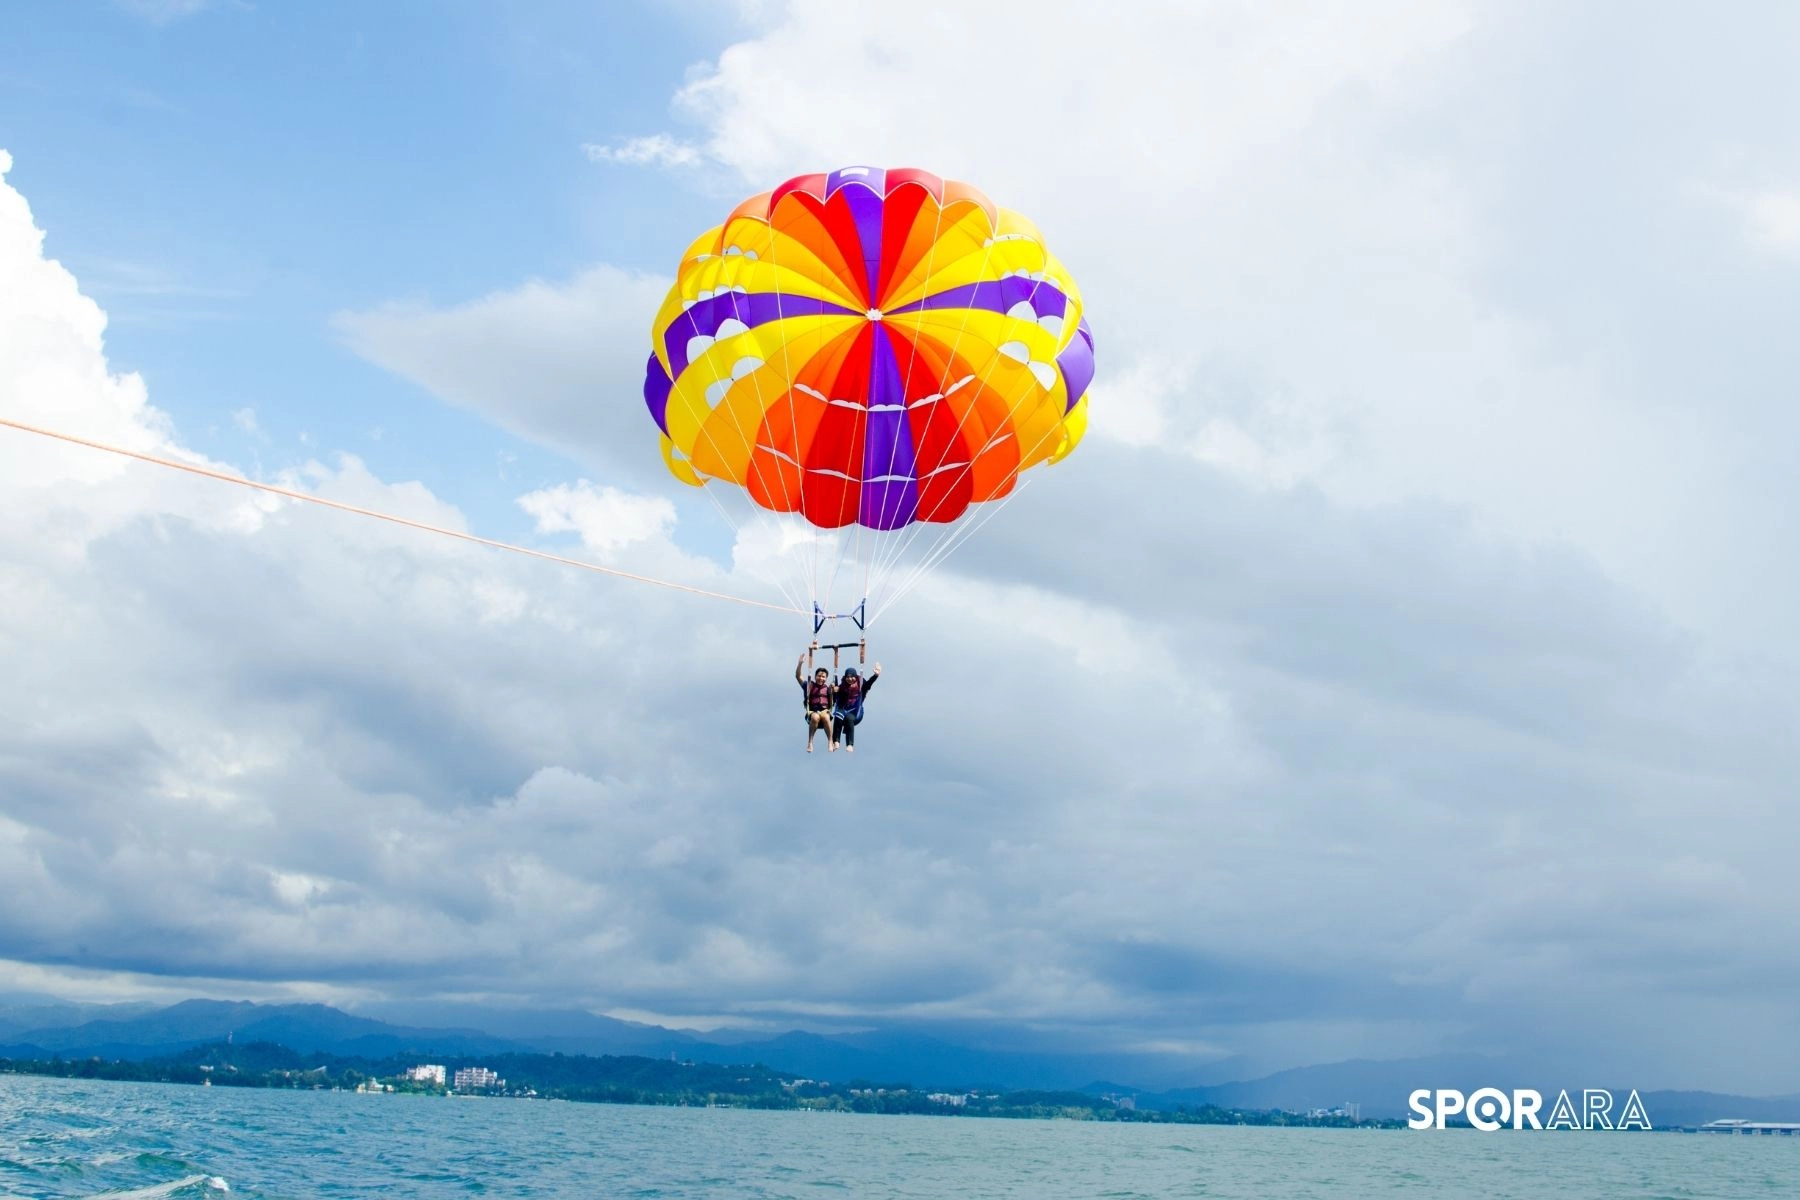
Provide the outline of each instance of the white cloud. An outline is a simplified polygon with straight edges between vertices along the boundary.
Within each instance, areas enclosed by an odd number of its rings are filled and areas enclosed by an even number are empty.
[[[535,518],[538,533],[575,532],[587,549],[609,560],[616,551],[638,542],[668,537],[676,521],[674,506],[662,498],[630,494],[611,487],[598,487],[586,480],[538,490],[518,498],[518,505]]]
[[[651,478],[644,463],[663,473],[641,397],[650,317],[660,307],[669,280],[599,265],[564,283],[532,282],[445,310],[416,303],[390,305],[370,312],[338,314],[333,323],[358,354],[426,388],[448,402],[483,415],[510,432],[574,456],[603,471],[606,480]]]
[[[1141,358],[1122,369],[1106,373],[1093,388],[1091,432],[1133,446],[1175,449],[1257,486],[1286,488],[1325,477],[1340,447],[1329,417],[1290,402],[1282,393],[1251,387],[1218,364],[1203,366],[1180,356]]]
[[[1143,427],[1095,412],[1097,431],[1130,439],[1163,425],[1190,454],[1279,487],[1305,481],[1345,504],[1439,501],[1465,507],[1485,530],[1521,540],[1575,543],[1679,616],[1729,639],[1800,600],[1800,577],[1785,567],[1770,593],[1731,583],[1735,564],[1779,536],[1773,504],[1744,490],[1740,424],[1773,402],[1767,391],[1726,400],[1683,384],[1703,363],[1673,363],[1645,378],[1643,356],[1675,357],[1686,343],[1661,331],[1600,322],[1608,288],[1680,253],[1665,237],[1618,214],[1679,209],[1685,168],[1666,146],[1617,136],[1639,110],[1665,104],[1669,73],[1630,71],[1631,62],[1691,54],[1722,63],[1740,58],[1749,25],[1695,29],[1655,16],[1612,33],[1600,58],[1579,71],[1564,56],[1598,18],[1552,7],[1465,3],[1386,6],[1376,22],[1355,6],[1147,3],[1094,23],[1076,6],[1039,6],[1027,22],[1000,8],[924,3],[899,24],[854,6],[795,0],[697,74],[678,94],[679,107],[706,128],[705,152],[740,173],[746,192],[792,174],[854,162],[918,164],[973,183],[1034,219],[1082,284],[1099,342],[1099,395],[1137,412],[1150,402],[1122,391],[1132,379],[1184,379]],[[1679,146],[1744,134],[1746,105],[1781,106],[1720,90],[1685,108]],[[1771,245],[1786,236],[1785,201],[1761,198],[1756,226]],[[1553,247],[1536,230],[1561,215],[1581,229]],[[1570,322],[1568,276],[1579,277],[1587,310]],[[1506,283],[1528,264],[1547,276],[1535,290]],[[1506,106],[1524,78],[1540,100]],[[1505,212],[1515,188],[1537,209]],[[1566,202],[1562,181],[1575,177],[1584,194]],[[1023,67],[996,70],[992,46]],[[1604,258],[1624,230],[1637,240]]]
[[[1756,250],[1781,258],[1800,258],[1800,189],[1767,189],[1752,191],[1738,191],[1705,185],[1700,190],[1703,195],[1725,204],[1735,212],[1741,222],[1745,240]]]
[[[0,339],[0,410],[16,420],[136,450],[203,463],[207,460],[175,444],[167,417],[149,405],[143,379],[134,373],[114,374],[107,368],[103,347],[107,318],[60,263],[43,256],[43,234],[34,224],[25,198],[4,181],[13,159],[0,150],[0,273],[9,283],[0,293],[0,324],[10,335]],[[78,550],[86,541],[131,518],[147,496],[162,510],[231,525],[270,507],[264,502],[237,497],[229,505],[197,505],[194,482],[177,477],[142,482],[143,469],[94,451],[35,439],[9,430],[4,432],[11,501],[0,519],[22,530],[49,512],[61,513],[53,535],[33,545],[33,551]],[[69,488],[87,489],[81,506],[65,503]]]
[[[1749,197],[1746,203],[1746,212],[1754,240],[1763,247],[1790,256],[1800,255],[1800,190],[1763,192]]]
[[[704,161],[704,155],[699,148],[664,133],[625,139],[611,145],[584,143],[581,148],[590,162],[640,166],[650,165],[669,167],[695,166]]]
[[[1103,351],[1095,434],[879,628],[880,684],[856,760],[802,755],[789,675],[804,627],[289,506],[259,507],[83,455],[55,459],[0,439],[0,638],[15,685],[0,691],[0,957],[166,977],[341,981],[394,993],[505,989],[642,1013],[1008,1020],[1067,1035],[1317,1058],[1495,1044],[1630,1061],[1635,1080],[1790,1090],[1800,1045],[1787,1025],[1740,1020],[1792,1001],[1798,951],[1739,920],[1745,895],[1773,912],[1796,904],[1792,688],[1721,653],[1718,622],[1671,622],[1679,576],[1783,610],[1784,620],[1737,623],[1770,662],[1792,659],[1791,415],[1776,328],[1789,312],[1678,257],[1687,239],[1654,237],[1679,205],[1645,211],[1661,148],[1597,178],[1593,149],[1663,72],[1628,71],[1587,98],[1542,55],[1636,43],[1652,21],[1577,39],[1550,9],[1284,10],[1131,6],[1106,23],[1035,20],[1004,32],[1045,83],[1030,121],[965,118],[1018,110],[1016,83],[991,69],[986,8],[922,8],[900,27],[851,6],[796,4],[722,56],[687,95],[709,151],[759,187],[786,171],[851,160],[914,161],[968,178],[1038,219],[1084,283]],[[352,346],[444,399],[589,462],[594,483],[539,489],[544,520],[579,534],[632,531],[608,551],[630,567],[736,590],[781,546],[735,543],[729,570],[694,557],[632,493],[669,495],[636,389],[662,281],[604,267],[443,309],[415,303],[339,319]],[[0,270],[29,284],[1,301],[0,401],[181,453],[136,379],[107,371],[100,313],[42,253],[21,199],[0,190]],[[308,486],[457,523],[445,500],[342,460],[300,468]],[[1712,114],[1711,89],[1684,88],[1679,113]],[[1610,57],[1583,52],[1581,80],[1612,80]]]

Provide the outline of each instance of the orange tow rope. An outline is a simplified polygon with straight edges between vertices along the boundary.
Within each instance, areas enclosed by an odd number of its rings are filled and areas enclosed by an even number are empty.
[[[702,596],[780,612],[806,615],[798,608],[733,595],[642,575],[433,525],[400,516],[348,504],[293,489],[260,482],[206,468],[0,417],[0,425],[13,429],[264,492],[388,522],[439,535],[564,565]]]

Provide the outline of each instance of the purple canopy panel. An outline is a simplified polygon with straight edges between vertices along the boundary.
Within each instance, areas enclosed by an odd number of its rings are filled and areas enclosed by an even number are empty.
[[[1068,408],[1072,409],[1089,387],[1095,374],[1095,361],[1092,334],[1084,317],[1076,335],[1057,358],[1056,363],[1065,380]]]
[[[1021,301],[1029,301],[1038,317],[1050,315],[1061,316],[1066,313],[1068,303],[1067,296],[1052,284],[1019,276],[1004,278],[959,286],[894,309],[896,314],[932,310],[965,308],[1005,313]]]
[[[688,367],[687,348],[690,340],[697,336],[713,336],[725,320],[734,318],[749,328],[755,328],[773,321],[799,316],[833,314],[854,315],[853,311],[820,299],[784,294],[728,292],[696,302],[672,321],[665,334],[664,345],[674,376]]]
[[[885,171],[879,168],[852,167],[833,172],[827,180],[827,199],[842,189],[856,227],[865,269],[866,293],[872,305],[879,302],[877,291],[881,256]]]
[[[889,530],[904,527],[915,519],[918,503],[914,450],[904,397],[904,386],[892,339],[878,323],[873,330],[868,404],[870,408],[865,432],[859,522],[870,529]]]
[[[666,436],[668,432],[666,422],[666,406],[673,384],[672,379],[665,373],[657,356],[653,352],[647,360],[644,390],[644,398],[651,415]]]

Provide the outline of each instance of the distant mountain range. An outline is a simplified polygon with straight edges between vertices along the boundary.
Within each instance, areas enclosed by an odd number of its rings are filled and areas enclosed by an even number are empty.
[[[393,1020],[349,1013],[326,1005],[190,1000],[171,1005],[82,1005],[44,996],[0,995],[0,1057],[152,1060],[213,1042],[274,1042],[300,1052],[376,1058],[410,1054],[460,1056],[517,1052],[646,1056],[725,1065],[758,1063],[792,1075],[843,1083],[859,1080],[948,1090],[969,1088],[1082,1090],[1094,1095],[1130,1095],[1145,1108],[1215,1105],[1228,1108],[1305,1111],[1356,1103],[1366,1117],[1406,1116],[1406,1095],[1415,1088],[1535,1087],[1551,1096],[1562,1085],[1552,1074],[1494,1057],[1454,1056],[1382,1061],[1359,1060],[1299,1068],[1251,1079],[1171,1088],[1172,1064],[1142,1057],[981,1050],[904,1029],[833,1035],[794,1031],[771,1037],[744,1030],[720,1030],[708,1037],[574,1010],[509,1009],[447,1004],[392,1005],[380,1010]],[[1641,1092],[1652,1122],[1660,1126],[1700,1124],[1717,1118],[1800,1121],[1800,1095],[1756,1099],[1702,1092]]]
[[[410,1053],[464,1054],[522,1052],[667,1057],[718,1064],[761,1063],[817,1080],[864,1080],[925,1086],[1068,1089],[1136,1066],[1132,1078],[1150,1077],[1166,1086],[1167,1062],[1118,1056],[988,1051],[908,1031],[879,1031],[829,1036],[795,1030],[772,1037],[760,1032],[725,1029],[703,1038],[692,1033],[610,1018],[578,1010],[493,1009],[449,1004],[393,1005],[381,1011],[394,1020],[351,1014],[326,1005],[187,1000],[167,1007],[74,1005],[39,997],[8,1005],[0,997],[0,1056],[102,1057],[135,1060],[165,1057],[193,1046],[224,1040],[275,1042],[300,1051],[369,1058]]]
[[[38,1014],[32,1011],[0,1009],[0,1054],[21,1058],[31,1053],[138,1060],[163,1057],[197,1045],[228,1040],[275,1042],[297,1050],[378,1056],[429,1048],[442,1052],[483,1053],[517,1048],[511,1041],[474,1029],[415,1029],[355,1016],[325,1005],[263,1005],[247,1002],[191,1000],[147,1011],[85,1013],[74,1023],[23,1026]]]

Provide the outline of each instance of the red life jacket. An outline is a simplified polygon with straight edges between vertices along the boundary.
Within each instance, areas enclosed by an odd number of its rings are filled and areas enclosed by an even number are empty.
[[[844,679],[839,688],[837,700],[837,707],[846,712],[854,712],[860,703],[862,687],[862,681],[860,677],[850,676]]]
[[[832,701],[832,690],[829,681],[822,682],[815,679],[809,681],[807,695],[807,708],[814,711],[830,709]]]

